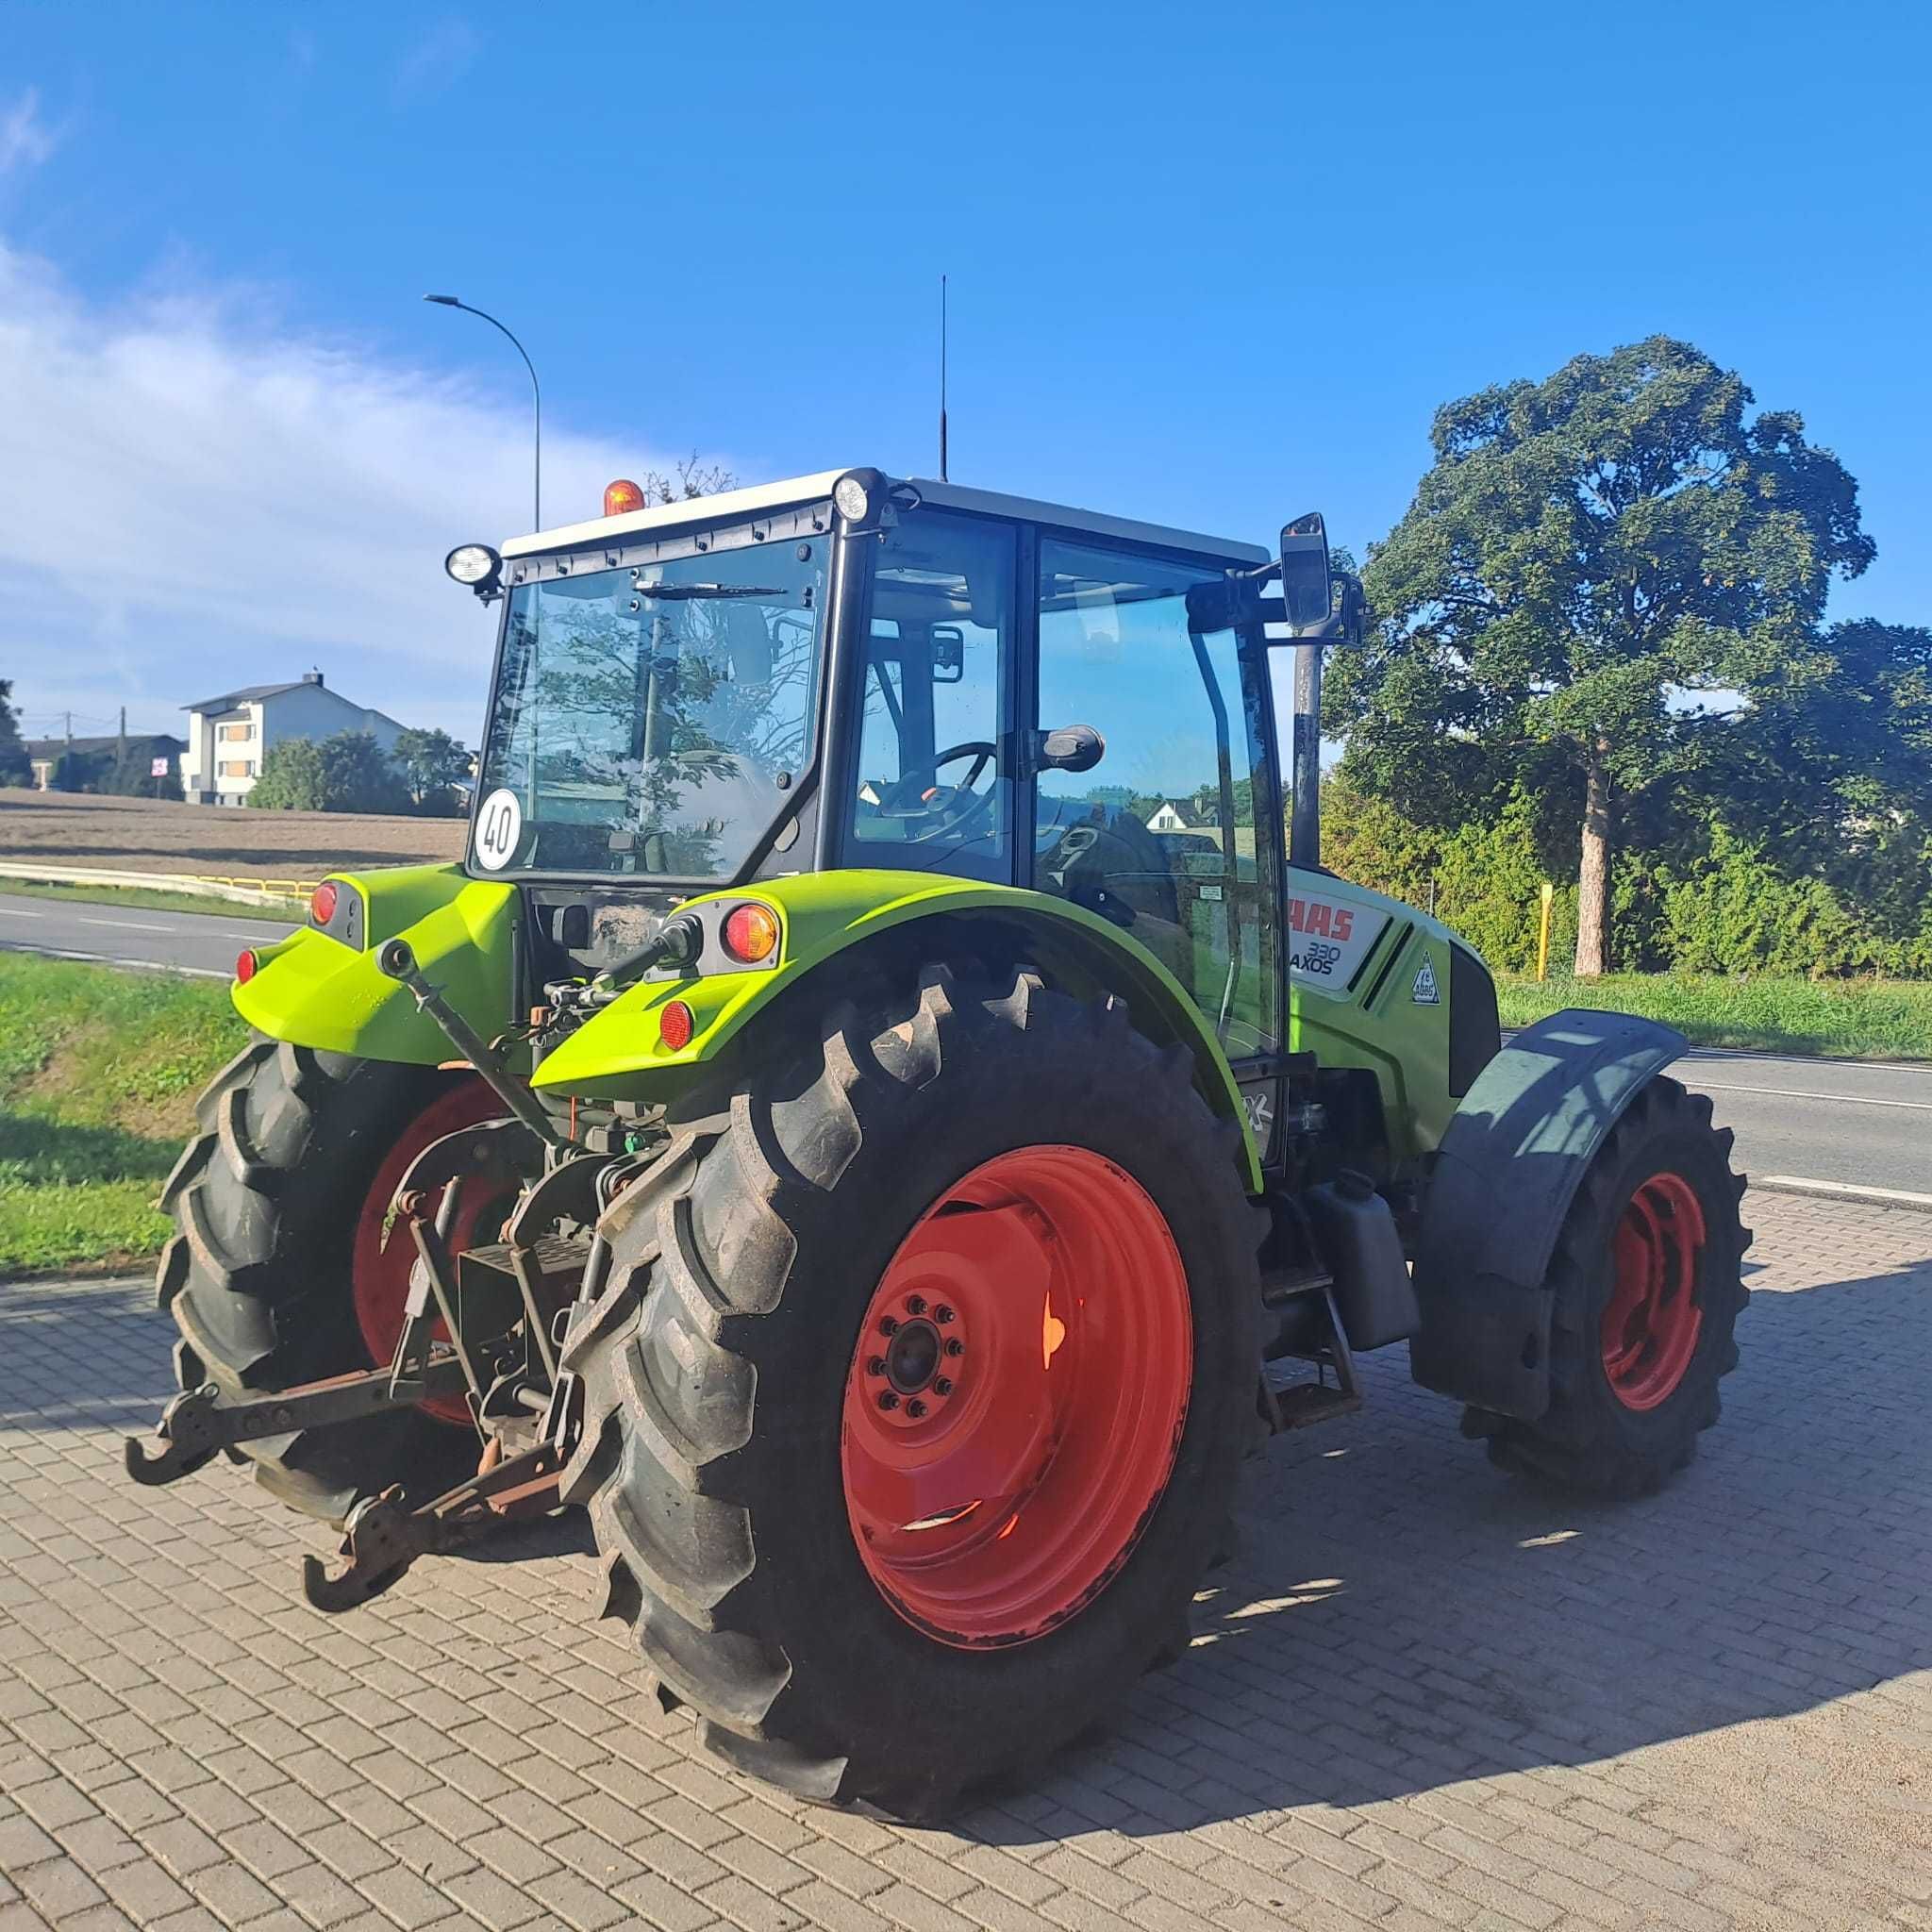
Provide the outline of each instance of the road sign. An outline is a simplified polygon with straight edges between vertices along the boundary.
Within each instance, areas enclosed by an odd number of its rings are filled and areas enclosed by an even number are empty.
[[[170,760],[166,756],[154,757],[151,762],[151,776],[158,778],[168,775]]]

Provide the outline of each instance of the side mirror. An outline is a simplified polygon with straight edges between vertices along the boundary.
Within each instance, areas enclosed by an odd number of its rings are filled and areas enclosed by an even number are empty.
[[[961,683],[964,673],[964,632],[958,625],[940,624],[932,625],[930,635],[932,681],[937,684]]]
[[[1041,733],[1037,737],[1035,763],[1038,769],[1083,773],[1095,768],[1105,755],[1105,740],[1093,727],[1082,724],[1060,727]]]
[[[1333,607],[1333,589],[1324,521],[1319,512],[1308,512],[1283,526],[1280,541],[1280,569],[1286,623],[1292,637],[1313,636],[1327,625]]]

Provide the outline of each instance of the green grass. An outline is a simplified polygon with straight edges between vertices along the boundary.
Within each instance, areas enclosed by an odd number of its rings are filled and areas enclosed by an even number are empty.
[[[219,898],[149,888],[75,885],[0,877],[0,894],[48,898],[133,908],[182,911],[259,921],[286,925],[302,923],[306,916],[306,902],[291,897],[285,908],[243,904]]]
[[[151,1257],[168,1237],[171,1223],[151,1205],[193,1124],[193,1099],[212,1074],[246,1042],[246,1028],[229,1003],[227,987],[200,980],[0,953],[0,1276],[47,1270],[108,1265]]]
[[[1869,979],[1821,981],[1793,977],[1687,974],[1614,974],[1591,981],[1507,978],[1499,982],[1499,1001],[1504,1026],[1523,1026],[1566,1007],[1612,1008],[1675,1025],[1693,1044],[1854,1058],[1932,1059],[1932,983]]]

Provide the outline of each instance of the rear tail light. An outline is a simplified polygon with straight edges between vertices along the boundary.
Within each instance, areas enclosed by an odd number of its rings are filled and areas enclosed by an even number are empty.
[[[259,968],[261,961],[254,949],[245,949],[238,957],[235,967],[235,979],[243,985],[253,978]]]
[[[311,896],[310,912],[313,923],[320,926],[325,926],[335,915],[338,903],[338,888],[333,881],[325,881],[318,886]]]
[[[749,964],[760,962],[770,957],[776,947],[779,940],[779,925],[775,913],[761,904],[748,903],[735,908],[724,920],[722,936],[724,949],[735,960]]]
[[[683,1000],[674,1000],[662,1008],[659,1018],[660,1038],[664,1045],[673,1052],[682,1051],[690,1043],[694,1032],[694,1018],[691,1008]]]

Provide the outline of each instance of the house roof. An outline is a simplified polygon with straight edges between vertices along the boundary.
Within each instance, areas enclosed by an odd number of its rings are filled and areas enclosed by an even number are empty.
[[[30,759],[56,759],[70,751],[79,755],[89,756],[116,751],[122,740],[115,733],[103,736],[77,737],[70,742],[64,738],[25,741],[25,748]],[[164,744],[178,752],[186,749],[185,740],[170,734],[128,732],[125,741],[130,751]]]
[[[182,708],[192,711],[206,712],[232,708],[239,704],[265,699],[288,691],[303,688],[305,680],[298,678],[280,682],[242,688],[224,694],[184,705]]]

